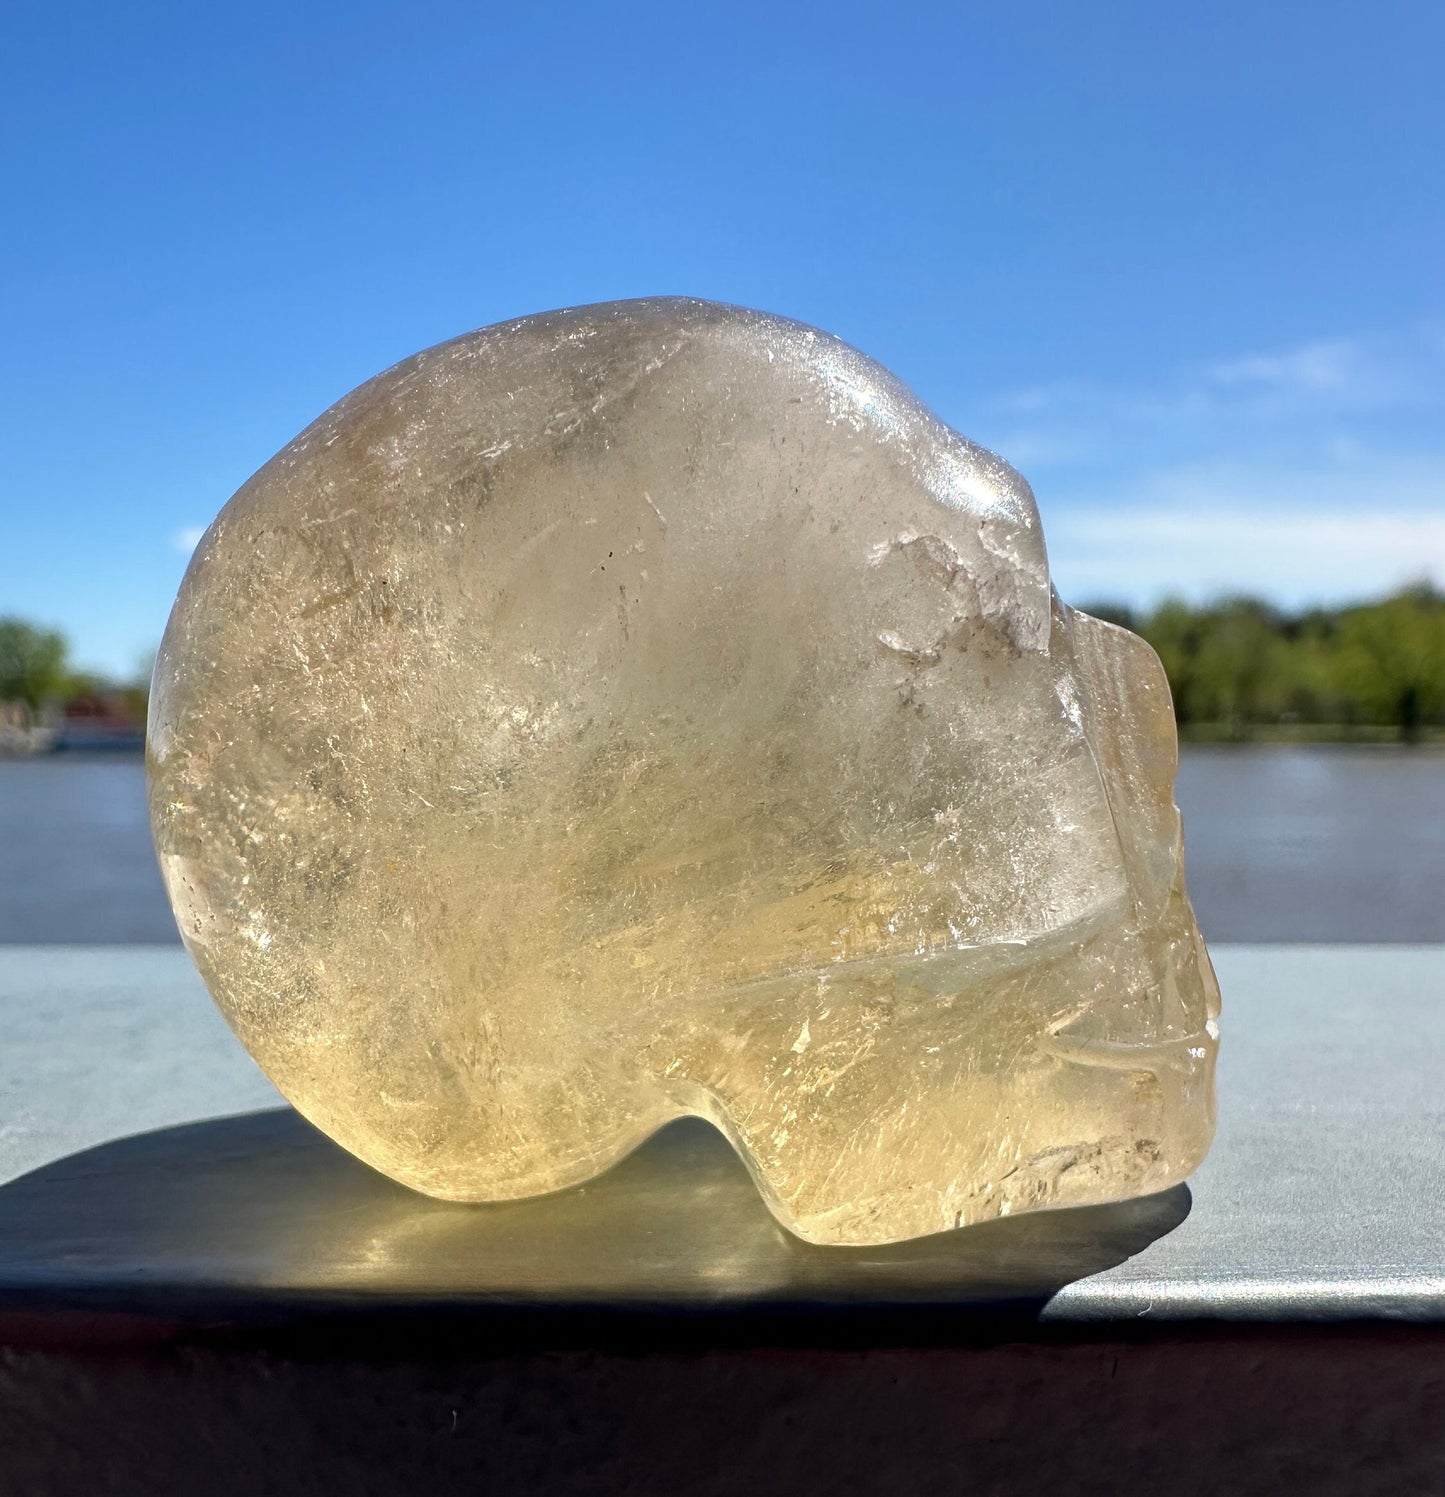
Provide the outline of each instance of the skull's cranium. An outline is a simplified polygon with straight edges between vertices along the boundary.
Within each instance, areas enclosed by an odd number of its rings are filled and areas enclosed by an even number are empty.
[[[150,740],[152,818],[163,869],[184,938],[223,1012],[261,1065],[303,1113],[361,1158],[418,1190],[449,1199],[495,1200],[554,1190],[594,1176],[674,1115],[706,1115],[733,1139],[782,1224],[815,1243],[884,1243],[1025,1209],[1119,1199],[1177,1182],[1201,1159],[1210,1138],[1217,989],[1183,889],[1171,702],[1157,658],[1131,634],[1063,607],[1053,595],[1034,497],[1018,473],[945,427],[883,369],[835,339],[792,322],[703,301],[656,299],[565,311],[494,326],[416,355],[345,397],[251,479],[224,508],[192,560],[157,663]]]

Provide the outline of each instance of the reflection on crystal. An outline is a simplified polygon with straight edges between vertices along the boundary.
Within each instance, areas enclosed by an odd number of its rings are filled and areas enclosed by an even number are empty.
[[[150,739],[152,817],[162,865],[184,936],[219,1005],[255,1057],[299,1109],[362,1159],[420,1191],[462,1201],[524,1197],[591,1178],[679,1113],[711,1118],[734,1141],[782,1223],[816,1243],[884,1243],[1032,1208],[1113,1200],[1164,1188],[1196,1166],[1211,1136],[1217,990],[1183,890],[1172,711],[1159,662],[1139,639],[1057,602],[1031,490],[1010,467],[947,429],[888,373],[835,339],[782,319],[703,302],[659,298],[555,313],[496,326],[416,355],[341,400],[244,486],[206,534],[181,590],[157,665]]]

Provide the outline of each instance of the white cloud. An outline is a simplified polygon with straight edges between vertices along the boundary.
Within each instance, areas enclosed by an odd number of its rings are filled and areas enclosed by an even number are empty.
[[[1445,336],[1434,326],[1421,326],[1384,334],[1315,339],[1277,350],[1249,351],[1229,358],[1183,366],[1146,383],[1112,385],[1075,380],[1002,394],[983,410],[978,436],[1030,476],[1077,468],[1119,469],[1213,458],[1227,452],[1262,450],[1321,453],[1333,442],[1381,436],[1397,441],[1400,426],[1437,427],[1445,415]]]
[[[172,544],[175,550],[189,556],[195,549],[204,535],[206,526],[188,526],[175,531],[172,537]]]
[[[1045,509],[1044,518],[1055,579],[1066,600],[1111,598],[1143,603],[1174,592],[1194,599],[1242,591],[1292,606],[1373,596],[1424,577],[1445,586],[1445,455],[1289,468],[1222,463],[1147,474],[1120,501]]]
[[[1368,362],[1362,345],[1349,339],[1315,341],[1274,354],[1254,354],[1215,364],[1207,371],[1214,382],[1226,386],[1252,386],[1309,392],[1345,390],[1358,380],[1362,366]]]
[[[975,434],[1031,478],[1041,507],[1056,579],[1065,598],[1148,602],[1170,592],[1197,598],[1229,592],[1250,592],[1290,606],[1371,596],[1424,577],[1445,586],[1445,329],[1423,325],[1363,336],[1326,337],[1184,365],[1154,380],[1122,384],[1063,382],[1007,394],[992,403]]]

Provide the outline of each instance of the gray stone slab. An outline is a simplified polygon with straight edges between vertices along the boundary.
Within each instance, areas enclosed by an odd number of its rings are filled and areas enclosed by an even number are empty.
[[[279,1105],[282,1100],[231,1033],[211,1001],[188,956],[178,946],[0,946],[0,1182],[84,1148],[167,1125]]]
[[[1004,1312],[1034,1321],[1119,1327],[1162,1321],[1445,1321],[1445,1125],[1439,1085],[1445,1053],[1445,947],[1217,948],[1225,1004],[1219,1139],[1191,1186],[1117,1207],[1035,1214],[879,1251],[812,1249],[778,1230],[727,1145],[700,1123],[674,1125],[608,1175],[579,1190],[509,1206],[461,1207],[428,1201],[387,1182],[322,1139],[280,1102],[218,1017],[183,953],[167,948],[11,948],[0,953],[0,1181],[0,1299],[37,1308],[66,1305],[208,1319],[364,1309],[627,1312],[938,1309]]]

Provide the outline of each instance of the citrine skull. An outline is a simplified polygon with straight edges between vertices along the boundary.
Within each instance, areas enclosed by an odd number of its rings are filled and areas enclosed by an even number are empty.
[[[886,1243],[1031,1208],[1111,1201],[1177,1183],[1201,1160],[1212,1131],[1217,989],[1184,892],[1172,710],[1161,666],[1143,641],[1058,603],[1031,489],[1013,469],[947,428],[885,370],[835,339],[787,320],[700,301],[654,298],[523,318],[426,350],[362,386],[318,419],[233,496],[199,545],[172,615],[156,670],[149,749],[154,836],[182,934],[221,1010],[262,1067],[307,1117],[378,1170],[439,1198],[495,1202],[585,1182],[678,1114],[707,1116],[733,1140],[781,1223],[820,1244]]]

